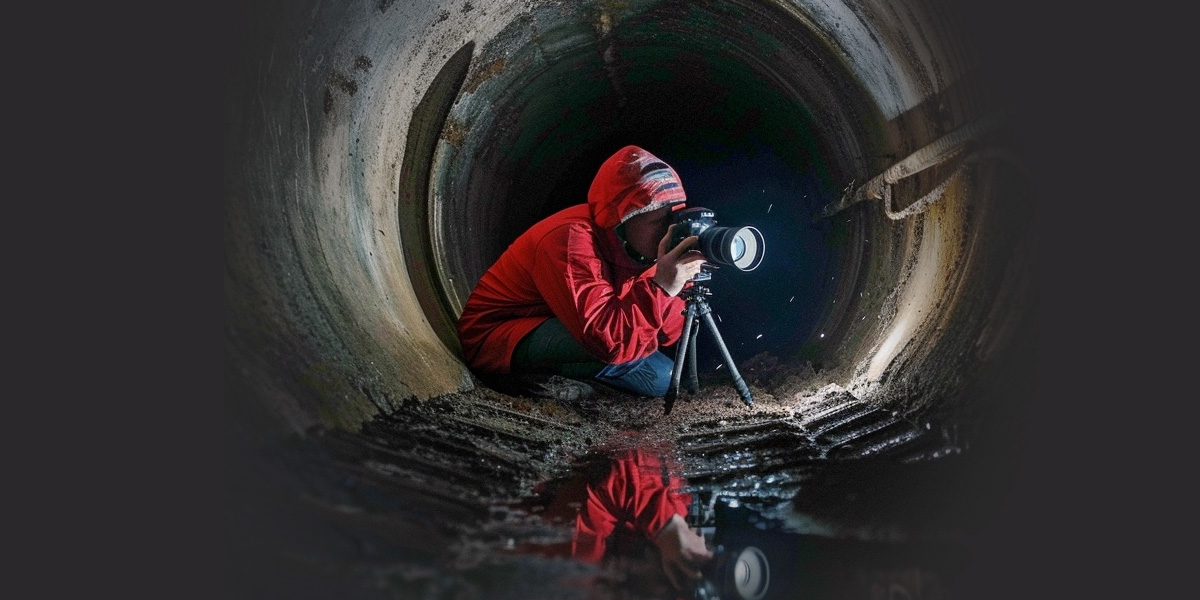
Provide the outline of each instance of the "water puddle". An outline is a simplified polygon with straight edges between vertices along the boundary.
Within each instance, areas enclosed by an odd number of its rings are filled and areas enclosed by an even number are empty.
[[[936,523],[936,496],[955,475],[948,457],[932,465],[932,454],[947,457],[959,454],[943,440],[931,444],[920,427],[903,428],[887,417],[871,421],[862,410],[845,408],[813,418],[807,430],[788,422],[715,423],[675,442],[639,438],[637,432],[627,432],[591,450],[560,477],[538,484],[534,494],[503,507],[510,523],[525,523],[494,549],[508,554],[553,557],[597,567],[587,586],[604,597],[763,600],[774,598],[942,598],[964,558],[947,529],[954,525]],[[683,528],[669,536],[657,534],[678,517]]]
[[[648,430],[597,429],[564,407],[505,405],[485,399],[412,402],[389,418],[376,420],[358,432],[315,432],[287,450],[286,468],[271,479],[249,474],[245,485],[259,488],[262,501],[245,514],[246,539],[287,582],[318,575],[400,599],[617,599],[626,600],[820,598],[941,598],[950,595],[968,557],[960,541],[975,515],[957,505],[956,489],[969,479],[968,453],[938,424],[913,421],[864,404],[843,393],[798,411],[742,411],[691,420],[674,437]],[[283,548],[266,545],[276,535]]]

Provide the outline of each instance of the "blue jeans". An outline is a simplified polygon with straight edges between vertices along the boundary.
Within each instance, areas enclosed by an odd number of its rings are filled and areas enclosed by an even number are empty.
[[[514,351],[511,364],[511,372],[552,373],[575,379],[592,379],[634,394],[653,397],[664,396],[669,388],[674,361],[663,353],[657,351],[644,358],[620,364],[606,364],[594,358],[574,339],[557,318],[551,318],[525,336],[518,344]]]
[[[610,385],[644,396],[660,397],[666,394],[670,385],[674,361],[658,350],[649,356],[626,363],[606,365],[594,378]]]

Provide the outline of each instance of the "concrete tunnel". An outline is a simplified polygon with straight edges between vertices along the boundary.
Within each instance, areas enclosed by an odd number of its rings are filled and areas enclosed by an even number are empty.
[[[352,431],[407,404],[472,392],[478,384],[461,360],[452,325],[477,278],[519,232],[552,211],[582,201],[598,162],[626,142],[641,145],[677,167],[693,205],[713,207],[721,225],[754,224],[766,236],[767,258],[755,273],[716,273],[714,285],[724,338],[738,361],[805,372],[816,388],[835,386],[859,401],[897,413],[934,416],[977,447],[1003,449],[1013,411],[1032,376],[1034,196],[1015,121],[976,16],[948,2],[905,0],[522,1],[368,2],[257,2],[242,9],[237,50],[225,88],[225,368],[227,407],[236,431],[262,445],[320,429]]]

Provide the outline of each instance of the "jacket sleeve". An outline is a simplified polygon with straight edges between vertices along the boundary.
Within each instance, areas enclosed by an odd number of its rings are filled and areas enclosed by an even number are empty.
[[[656,268],[651,267],[639,275],[616,284],[613,268],[601,258],[593,232],[586,225],[574,223],[561,226],[548,233],[538,244],[533,270],[535,285],[553,312],[592,355],[609,364],[617,364],[643,358],[679,336],[682,326],[682,301],[669,295],[652,281]]]

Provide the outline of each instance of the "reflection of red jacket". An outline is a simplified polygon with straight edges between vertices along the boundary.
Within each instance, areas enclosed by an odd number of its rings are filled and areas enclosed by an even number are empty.
[[[571,555],[581,561],[596,563],[603,558],[614,534],[630,534],[651,542],[674,515],[687,516],[691,496],[681,491],[683,483],[657,455],[639,450],[631,450],[613,459],[610,470],[599,480],[588,483],[586,497],[576,519]]]
[[[524,336],[550,317],[557,317],[589,353],[605,363],[617,364],[643,358],[678,339],[683,327],[684,300],[668,295],[652,281],[655,269],[635,262],[624,250],[614,228],[623,218],[660,206],[682,202],[685,196],[674,171],[648,152],[629,145],[602,164],[589,192],[588,203],[569,207],[537,223],[519,237],[484,274],[467,300],[457,326],[467,365],[476,370],[489,373],[508,373],[513,349]]]

